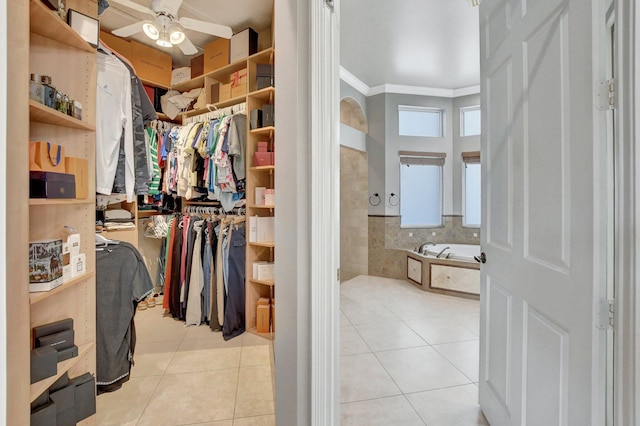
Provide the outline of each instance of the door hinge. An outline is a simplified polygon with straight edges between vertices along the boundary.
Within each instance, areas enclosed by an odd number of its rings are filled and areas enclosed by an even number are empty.
[[[330,8],[333,9],[334,9],[334,0],[325,0],[326,5]]]
[[[610,110],[615,109],[615,104],[616,100],[615,93],[615,79],[609,79],[607,80],[601,80],[596,83],[597,87],[596,94],[597,92],[597,110]]]
[[[337,280],[339,283],[340,279],[340,268],[338,268],[337,271]]]
[[[597,328],[604,330],[611,330],[614,328],[615,312],[615,308],[614,299],[601,299],[599,309],[597,323]]]

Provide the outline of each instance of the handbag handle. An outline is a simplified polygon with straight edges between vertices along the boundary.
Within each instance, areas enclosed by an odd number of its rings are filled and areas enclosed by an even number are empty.
[[[61,145],[57,145],[56,161],[54,162],[52,157],[51,154],[51,145],[48,141],[47,143],[48,151],[48,155],[49,159],[53,166],[57,166],[60,164],[61,160]]]

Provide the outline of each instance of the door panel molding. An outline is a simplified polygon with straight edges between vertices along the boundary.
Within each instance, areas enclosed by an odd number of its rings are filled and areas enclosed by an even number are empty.
[[[568,382],[570,334],[552,320],[523,301],[523,357],[522,420],[522,425],[568,425]]]
[[[489,344],[484,347],[485,353],[485,363],[483,367],[484,373],[481,377],[486,382],[494,397],[505,409],[509,414],[510,410],[512,393],[510,387],[511,377],[511,350],[513,346],[512,323],[512,310],[513,296],[508,290],[496,283],[492,282],[491,277],[487,277],[487,289],[486,294],[488,299],[485,326],[487,327],[486,338]]]
[[[486,79],[487,100],[485,104],[487,137],[494,141],[491,147],[487,147],[486,166],[483,170],[484,178],[488,179],[486,202],[488,211],[497,215],[494,220],[493,214],[486,214],[487,243],[506,251],[511,251],[513,246],[513,162],[513,133],[511,124],[513,120],[512,81],[512,61],[510,57],[501,64]],[[496,103],[491,102],[495,98],[506,99],[506,102]],[[486,173],[487,169],[494,171],[491,175]]]
[[[569,73],[567,16],[566,11],[548,16],[544,24],[523,43],[523,68],[524,72],[523,89],[524,135],[523,139],[524,175],[524,257],[531,261],[565,274],[570,270],[570,196],[570,137]]]

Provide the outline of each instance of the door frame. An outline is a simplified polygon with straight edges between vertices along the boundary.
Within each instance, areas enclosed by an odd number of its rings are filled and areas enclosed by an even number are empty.
[[[618,237],[615,243],[615,267],[617,299],[615,303],[616,313],[614,327],[616,335],[614,369],[614,425],[640,424],[640,411],[636,411],[638,392],[640,384],[640,341],[635,337],[640,328],[640,295],[637,291],[638,272],[640,268],[640,236],[636,225],[640,222],[640,175],[635,172],[636,166],[640,166],[640,150],[636,149],[635,145],[640,129],[640,57],[634,53],[640,45],[640,13],[637,0],[617,0],[617,51],[615,59],[618,70],[618,77],[616,91],[617,122],[616,127],[618,145],[618,151],[615,155],[617,171],[616,179],[617,195],[615,202],[615,232]]]
[[[340,91],[339,20],[340,0],[317,0],[311,3],[310,78],[312,83],[310,92],[311,132],[310,158],[311,204],[311,418],[311,425],[340,425],[340,339],[339,334],[340,312],[340,272],[339,268],[340,254],[340,196],[339,113]]]

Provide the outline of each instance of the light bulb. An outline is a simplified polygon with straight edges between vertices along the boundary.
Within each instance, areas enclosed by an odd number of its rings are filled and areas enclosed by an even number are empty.
[[[170,42],[175,45],[182,43],[185,39],[186,38],[184,33],[178,29],[177,29],[172,32],[171,33],[170,38]]]
[[[171,47],[172,45],[172,44],[167,37],[166,34],[163,34],[157,41],[156,39],[156,44],[162,47]]]
[[[159,32],[156,26],[152,23],[146,22],[143,26],[143,30],[146,35],[153,40],[158,40],[159,36]]]

